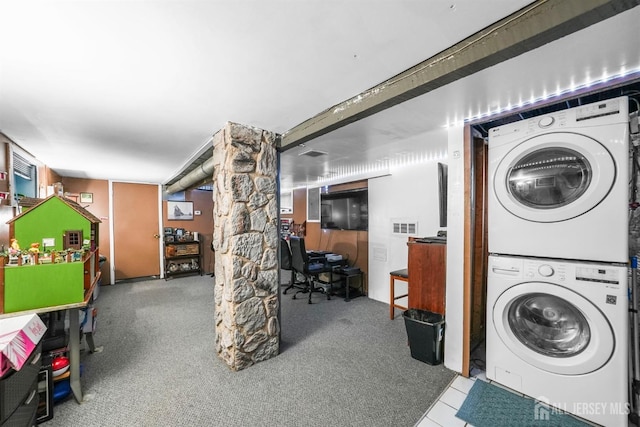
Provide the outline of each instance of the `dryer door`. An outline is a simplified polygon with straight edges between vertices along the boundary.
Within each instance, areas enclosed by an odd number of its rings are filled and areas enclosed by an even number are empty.
[[[595,371],[605,365],[613,353],[615,342],[612,328],[603,313],[592,303],[581,295],[567,288],[557,285],[540,282],[529,282],[516,285],[508,289],[498,297],[493,308],[493,325],[499,337],[514,354],[534,367],[553,373],[565,375],[579,375]]]
[[[599,204],[607,195],[612,187],[616,178],[616,167],[612,155],[604,146],[595,140],[579,134],[558,132],[537,136],[524,141],[509,151],[496,168],[493,184],[496,197],[502,206],[514,215],[533,222],[557,222],[572,219],[589,211]]]

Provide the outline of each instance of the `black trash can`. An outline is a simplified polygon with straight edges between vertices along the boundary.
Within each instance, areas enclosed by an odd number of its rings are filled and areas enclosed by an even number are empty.
[[[442,362],[444,331],[444,320],[443,315],[424,310],[414,309],[409,309],[403,312],[411,354],[413,358],[432,365],[438,365]]]

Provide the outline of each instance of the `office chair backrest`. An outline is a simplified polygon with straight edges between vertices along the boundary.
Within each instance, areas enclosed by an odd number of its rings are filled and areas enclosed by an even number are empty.
[[[307,261],[307,256],[304,242],[304,238],[296,237],[291,236],[290,241],[290,246],[292,257],[292,265],[293,269],[299,272],[304,273]]]
[[[280,268],[286,270],[292,270],[292,255],[288,242],[284,238],[280,238]]]

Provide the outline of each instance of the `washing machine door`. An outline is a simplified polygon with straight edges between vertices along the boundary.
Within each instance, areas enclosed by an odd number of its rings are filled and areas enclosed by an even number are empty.
[[[580,134],[564,132],[557,132],[537,136],[524,141],[509,151],[497,166],[493,181],[495,195],[500,204],[513,215],[529,221],[538,222],[557,222],[569,220],[584,214],[594,208],[607,196],[613,185],[616,178],[616,168],[614,160],[610,152],[596,140]]]
[[[510,287],[498,297],[493,307],[493,326],[497,334],[506,346],[518,357],[536,368],[561,375],[579,375],[595,371],[605,365],[613,353],[615,344],[612,328],[605,316],[594,304],[581,295],[563,286],[540,282],[527,282]]]

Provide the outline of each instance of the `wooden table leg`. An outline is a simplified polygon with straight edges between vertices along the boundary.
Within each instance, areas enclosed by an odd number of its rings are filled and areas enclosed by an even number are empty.
[[[395,278],[391,274],[390,279],[390,319],[392,320],[394,319],[395,301],[395,293],[394,289],[395,283]]]
[[[69,323],[69,348],[70,370],[70,386],[75,399],[78,403],[82,403],[83,399],[82,390],[80,380],[80,339],[79,316],[79,312],[78,308],[68,309]]]
[[[395,310],[396,308],[404,310],[407,310],[407,307],[401,305],[396,303],[395,301],[401,298],[407,297],[408,293],[401,295],[395,295],[395,281],[398,280],[402,281],[408,284],[409,282],[406,276],[390,274],[390,318],[392,321],[395,317]]]

